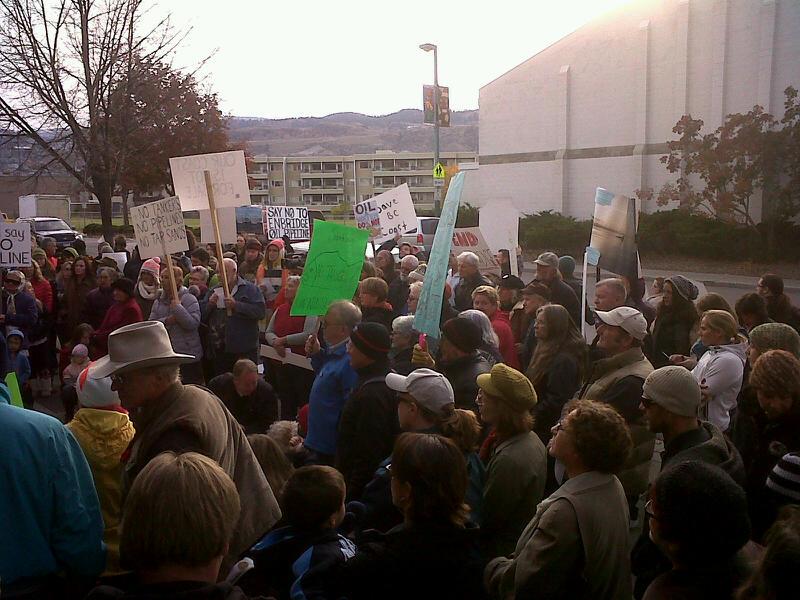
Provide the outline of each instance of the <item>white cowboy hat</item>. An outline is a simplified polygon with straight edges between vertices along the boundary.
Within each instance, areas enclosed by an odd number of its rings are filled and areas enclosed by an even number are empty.
[[[125,371],[170,364],[180,364],[194,361],[195,357],[190,355],[175,353],[172,348],[168,333],[164,325],[157,321],[144,321],[119,328],[110,334],[108,340],[109,354],[93,363],[93,367],[89,374],[91,379],[99,379]]]

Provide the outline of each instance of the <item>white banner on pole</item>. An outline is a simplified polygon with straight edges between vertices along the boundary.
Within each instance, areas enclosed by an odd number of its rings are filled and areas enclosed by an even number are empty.
[[[131,219],[140,255],[142,259],[189,250],[180,202],[177,197],[171,197],[142,205],[131,207],[130,212]]]
[[[495,255],[489,247],[479,227],[473,227],[469,228],[460,228],[454,229],[452,247],[452,252],[457,256],[462,252],[473,252],[479,257],[479,269],[482,274],[493,273],[499,276],[501,271],[500,266],[496,260]]]
[[[29,267],[32,259],[31,252],[31,228],[30,224],[26,222],[20,223],[0,223],[0,266],[8,268]]]
[[[170,166],[175,193],[180,199],[183,211],[208,209],[209,205],[203,171],[210,171],[216,208],[240,206],[250,204],[249,187],[243,150],[170,158]]]
[[[388,239],[397,234],[402,234],[417,228],[417,220],[415,210],[407,183],[399,186],[372,198],[378,208],[381,228],[381,237]]]
[[[221,238],[219,243],[226,244],[235,244],[237,236],[236,207],[217,208],[217,216],[219,224]],[[201,243],[208,244],[215,244],[216,240],[212,221],[211,219],[210,210],[207,208],[199,211],[201,234]]]
[[[264,235],[270,240],[279,239],[286,236],[291,240],[302,240],[311,238],[309,219],[307,208],[298,206],[268,206],[262,207],[262,219]]]
[[[519,276],[516,257],[517,253],[520,212],[510,200],[497,200],[481,208],[479,212],[479,226],[489,247],[496,253],[503,249],[509,250],[510,269],[512,274]]]

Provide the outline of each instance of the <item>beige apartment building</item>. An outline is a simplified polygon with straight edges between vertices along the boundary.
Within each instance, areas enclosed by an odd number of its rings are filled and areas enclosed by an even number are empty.
[[[405,183],[409,184],[412,200],[419,209],[428,210],[434,207],[433,152],[422,153],[379,151],[373,154],[361,154],[345,156],[302,156],[288,157],[254,156],[249,175],[256,185],[250,191],[252,204],[293,205],[312,206],[317,209],[328,210],[341,204],[355,204]],[[447,168],[464,163],[475,163],[476,152],[442,152],[439,160]]]

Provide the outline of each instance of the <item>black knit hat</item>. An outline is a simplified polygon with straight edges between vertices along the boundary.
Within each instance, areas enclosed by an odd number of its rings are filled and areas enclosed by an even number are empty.
[[[458,349],[466,353],[470,353],[476,350],[481,346],[482,340],[482,332],[479,326],[468,318],[462,317],[456,317],[445,322],[442,333],[445,338]]]
[[[503,275],[498,285],[499,288],[511,289],[516,290],[522,290],[525,286],[522,280],[518,277],[511,274]]]
[[[350,337],[350,341],[357,349],[370,358],[377,360],[385,358],[389,353],[391,346],[391,342],[389,333],[385,326],[379,323],[366,322],[362,322],[355,328]]]
[[[130,298],[134,296],[134,282],[127,278],[121,278],[114,281],[111,285],[111,289],[117,289],[125,293]]]

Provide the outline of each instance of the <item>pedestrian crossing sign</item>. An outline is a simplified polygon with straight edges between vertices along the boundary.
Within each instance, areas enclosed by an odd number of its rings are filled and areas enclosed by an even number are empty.
[[[445,179],[445,170],[443,165],[439,161],[434,168],[433,173],[433,179]]]

